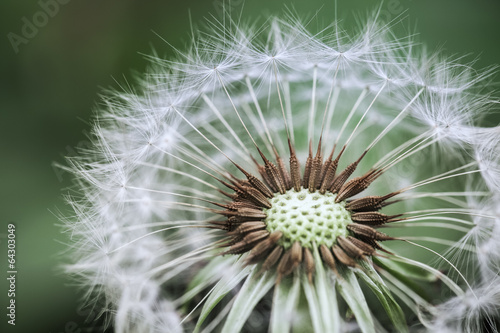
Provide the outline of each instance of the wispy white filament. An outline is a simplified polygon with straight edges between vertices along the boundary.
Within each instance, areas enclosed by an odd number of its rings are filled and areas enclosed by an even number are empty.
[[[482,128],[481,116],[492,108],[491,97],[480,92],[490,71],[478,74],[454,60],[417,53],[411,38],[396,39],[385,24],[377,24],[377,18],[368,22],[356,33],[348,36],[335,23],[314,35],[297,19],[287,15],[284,19],[272,18],[263,27],[245,26],[226,16],[223,22],[210,22],[208,34],[194,33],[191,48],[168,60],[152,58],[152,70],[138,85],[138,92],[115,92],[106,97],[91,134],[92,146],[70,159],[64,168],[75,175],[76,194],[67,197],[74,214],[64,218],[70,238],[71,261],[68,269],[85,288],[88,301],[105,299],[104,310],[110,312],[116,332],[149,332],[212,331],[239,329],[259,304],[273,299],[284,307],[264,310],[262,332],[269,327],[284,331],[310,328],[337,333],[354,326],[368,333],[388,324],[377,320],[381,306],[365,296],[359,280],[366,283],[392,312],[400,300],[421,320],[407,315],[408,324],[432,329],[477,332],[482,317],[492,328],[498,318],[500,282],[496,275],[500,269],[500,180],[500,131],[498,127]],[[388,224],[387,233],[398,231],[397,237],[409,241],[388,247],[396,253],[373,256],[370,275],[358,267],[344,269],[344,279],[324,267],[317,249],[316,274],[311,285],[301,268],[289,280],[273,287],[267,275],[259,276],[255,266],[245,268],[231,255],[220,257],[223,231],[208,228],[223,218],[214,214],[211,202],[230,203],[232,191],[222,185],[243,176],[240,167],[257,176],[256,146],[272,160],[276,151],[286,162],[290,140],[303,167],[310,142],[315,145],[322,136],[322,149],[329,152],[340,143],[347,147],[340,160],[338,172],[367,152],[356,171],[359,175],[378,167],[385,173],[366,190],[366,195],[382,195],[399,191],[387,209],[408,219]],[[447,289],[441,295],[423,295],[403,278],[404,274],[430,284],[440,279]],[[427,261],[398,255],[398,249],[411,245],[427,249]],[[269,292],[249,290],[253,285],[271,288]],[[460,278],[455,280],[443,272],[451,268]],[[281,314],[291,320],[285,326],[277,322]],[[222,310],[208,317],[206,308]],[[354,315],[345,317],[344,302]],[[423,241],[429,248],[408,240]],[[440,254],[443,245],[451,250]],[[438,257],[447,264],[435,264]]]

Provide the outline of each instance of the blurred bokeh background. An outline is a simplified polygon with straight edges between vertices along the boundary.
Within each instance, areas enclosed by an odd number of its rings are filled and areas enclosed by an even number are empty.
[[[102,1],[94,0],[5,0],[0,2],[0,28],[2,36],[0,66],[0,244],[1,280],[0,285],[1,315],[0,332],[99,332],[101,323],[88,316],[90,312],[79,308],[82,292],[60,270],[68,237],[62,233],[56,216],[58,211],[67,212],[62,196],[71,184],[71,177],[53,166],[54,162],[64,163],[64,156],[76,154],[74,147],[83,147],[87,144],[86,133],[90,128],[92,112],[98,105],[102,88],[117,87],[126,80],[133,83],[133,72],[143,72],[148,63],[144,56],[154,49],[167,56],[173,52],[161,38],[182,50],[189,41],[190,19],[197,27],[211,16],[221,18],[222,0],[149,1],[127,0]],[[496,0],[386,0],[381,6],[381,17],[387,21],[403,19],[404,24],[394,26],[403,36],[405,27],[419,32],[418,39],[432,50],[442,49],[447,55],[468,55],[467,60],[477,59],[474,68],[478,69],[500,63],[500,2]],[[241,12],[244,18],[255,18],[282,13],[286,6],[301,14],[316,14],[319,24],[331,22],[335,16],[335,1],[308,0],[304,1],[234,0],[226,6],[234,12]],[[6,275],[7,267],[6,236],[8,223],[16,224],[17,260],[16,327],[6,325],[7,290]],[[355,17],[366,15],[376,7],[376,0],[337,0],[338,16],[344,20],[347,27],[356,25]]]

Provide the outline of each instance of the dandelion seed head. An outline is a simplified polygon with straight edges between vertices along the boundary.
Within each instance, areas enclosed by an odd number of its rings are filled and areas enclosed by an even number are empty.
[[[499,172],[498,127],[480,127],[483,114],[491,111],[492,97],[481,93],[481,86],[492,71],[477,73],[459,60],[430,55],[409,37],[398,38],[375,17],[366,21],[356,34],[344,32],[336,22],[314,34],[302,22],[291,15],[269,19],[264,26],[242,24],[228,17],[226,22],[208,22],[208,32],[195,32],[190,49],[167,60],[152,55],[150,71],[138,81],[137,89],[105,96],[91,136],[93,145],[69,160],[68,170],[75,174],[77,194],[67,198],[75,216],[64,218],[71,241],[72,263],[68,269],[86,289],[88,302],[104,298],[103,312],[110,312],[116,332],[207,331],[235,332],[243,330],[291,331],[337,332],[386,330],[405,331],[408,325],[425,325],[445,331],[475,331],[483,317],[493,317],[499,280],[489,278],[497,274],[500,249],[495,241],[500,229],[498,215]],[[380,302],[364,294],[370,289]],[[422,312],[436,315],[428,321]]]

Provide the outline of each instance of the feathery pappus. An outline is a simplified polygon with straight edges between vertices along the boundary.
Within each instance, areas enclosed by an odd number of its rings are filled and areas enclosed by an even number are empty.
[[[190,48],[170,59],[151,57],[151,68],[134,88],[105,96],[91,135],[93,147],[70,159],[65,168],[75,174],[76,194],[67,197],[75,216],[63,217],[71,237],[71,261],[67,270],[79,280],[87,293],[87,302],[103,308],[116,332],[300,332],[382,332],[386,331],[497,332],[499,327],[500,213],[500,127],[485,127],[481,119],[495,108],[494,94],[485,92],[493,69],[479,73],[453,59],[425,53],[408,37],[396,38],[389,26],[369,18],[357,32],[348,35],[336,22],[315,34],[297,18],[287,15],[271,18],[263,25],[245,25],[230,19],[210,22],[205,31],[194,34]]]

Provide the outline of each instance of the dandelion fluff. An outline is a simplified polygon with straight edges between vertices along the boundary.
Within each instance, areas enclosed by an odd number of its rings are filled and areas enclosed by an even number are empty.
[[[87,291],[87,303],[102,307],[117,332],[256,331],[374,332],[384,330],[408,331],[408,327],[470,332],[483,328],[496,331],[499,281],[487,278],[497,273],[500,249],[487,233],[498,234],[498,211],[491,210],[498,198],[498,128],[481,128],[481,117],[493,107],[492,98],[478,93],[491,70],[478,75],[460,62],[419,51],[410,38],[395,39],[388,26],[369,19],[357,33],[347,34],[334,24],[313,35],[296,17],[270,18],[264,26],[246,26],[231,20],[209,23],[206,32],[194,34],[191,47],[170,59],[151,58],[151,70],[137,83],[137,91],[111,92],[98,113],[91,138],[94,146],[69,159],[66,169],[75,174],[76,192],[67,199],[75,214],[64,218],[71,241],[71,264],[67,267]],[[463,269],[471,261],[482,269]]]

